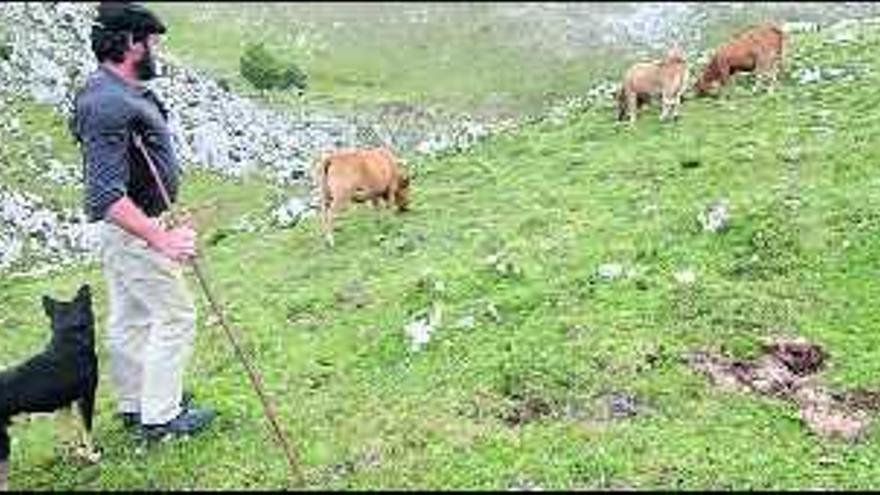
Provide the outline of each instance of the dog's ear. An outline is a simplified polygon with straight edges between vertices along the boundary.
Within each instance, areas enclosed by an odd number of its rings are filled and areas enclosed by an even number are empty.
[[[77,293],[76,299],[82,301],[86,301],[90,300],[91,296],[90,287],[88,284],[83,284],[80,288]]]
[[[44,295],[42,299],[42,304],[46,315],[51,317],[54,313],[55,301],[48,296]]]

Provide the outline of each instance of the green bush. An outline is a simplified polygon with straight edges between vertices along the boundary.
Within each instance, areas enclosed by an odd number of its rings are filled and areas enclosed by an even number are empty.
[[[274,89],[287,89],[295,87],[303,91],[306,87],[307,76],[294,62],[284,62],[267,50],[262,43],[248,45],[240,59],[240,74],[256,88],[261,90]]]

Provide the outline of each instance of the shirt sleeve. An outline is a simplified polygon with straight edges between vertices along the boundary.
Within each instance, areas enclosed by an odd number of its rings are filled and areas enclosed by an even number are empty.
[[[126,185],[129,179],[130,171],[128,152],[130,138],[127,115],[124,108],[115,101],[92,102],[92,104],[81,107],[80,132],[85,161],[85,210],[92,219],[103,219],[111,205],[127,194]]]

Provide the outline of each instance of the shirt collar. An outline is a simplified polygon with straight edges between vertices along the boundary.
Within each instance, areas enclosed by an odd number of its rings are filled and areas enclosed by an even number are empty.
[[[148,88],[139,83],[128,81],[115,72],[106,67],[104,64],[100,64],[99,69],[105,78],[116,84],[120,85],[133,92],[139,95],[143,95],[149,92]]]

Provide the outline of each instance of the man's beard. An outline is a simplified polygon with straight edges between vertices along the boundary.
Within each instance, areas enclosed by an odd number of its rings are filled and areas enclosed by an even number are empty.
[[[142,81],[151,80],[157,76],[156,62],[151,50],[147,49],[140,60],[135,65],[136,74],[138,79]]]

